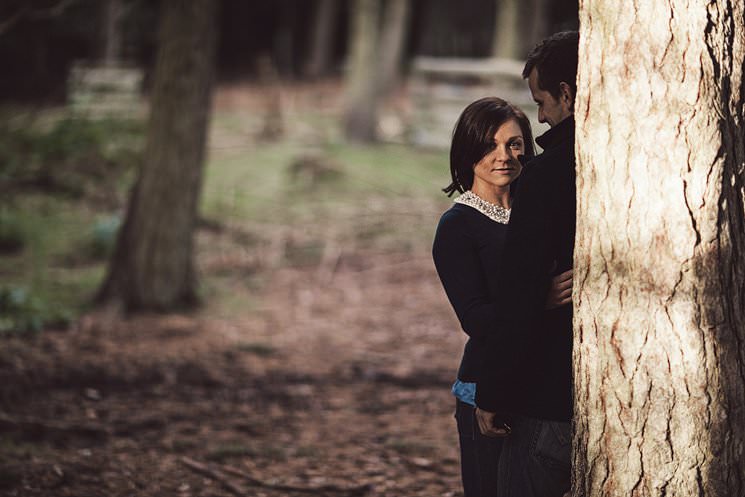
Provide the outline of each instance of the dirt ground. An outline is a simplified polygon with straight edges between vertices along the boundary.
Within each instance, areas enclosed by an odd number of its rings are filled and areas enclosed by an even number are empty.
[[[66,330],[47,330],[32,338],[4,338],[0,350],[0,495],[11,496],[302,496],[461,496],[452,398],[449,389],[464,341],[434,272],[427,248],[338,251],[329,264],[266,268],[258,289],[241,283],[245,269],[228,249],[215,252],[225,234],[199,231],[199,265],[202,272],[230,274],[221,281],[233,304],[230,313],[211,302],[195,313],[123,317],[111,309],[85,315]]]

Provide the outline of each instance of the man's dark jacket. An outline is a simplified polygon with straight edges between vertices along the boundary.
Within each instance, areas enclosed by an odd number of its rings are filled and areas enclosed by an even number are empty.
[[[546,312],[545,303],[551,277],[572,268],[576,218],[576,203],[574,133],[574,116],[564,120],[535,140],[545,150],[527,164],[521,176],[513,205],[499,271],[498,302],[500,306],[500,322],[495,324],[498,331],[488,338],[484,355],[487,360],[477,381],[476,403],[481,409],[508,414],[519,414],[541,419],[569,421],[572,414],[572,308],[570,304]]]

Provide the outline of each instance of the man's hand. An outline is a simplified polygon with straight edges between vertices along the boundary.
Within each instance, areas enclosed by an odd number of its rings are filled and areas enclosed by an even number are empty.
[[[493,437],[505,437],[509,434],[511,430],[509,426],[501,421],[497,417],[497,413],[481,410],[483,409],[476,408],[476,418],[481,432],[484,436]]]
[[[571,269],[552,278],[551,285],[547,296],[545,308],[547,310],[551,310],[566,304],[571,303],[573,275],[573,270]]]

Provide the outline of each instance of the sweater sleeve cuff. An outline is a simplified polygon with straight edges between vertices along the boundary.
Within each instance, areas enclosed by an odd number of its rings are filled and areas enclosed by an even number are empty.
[[[494,386],[481,382],[477,382],[476,393],[475,400],[476,406],[481,409],[490,412],[496,412],[502,410],[504,407],[504,403],[495,390]]]

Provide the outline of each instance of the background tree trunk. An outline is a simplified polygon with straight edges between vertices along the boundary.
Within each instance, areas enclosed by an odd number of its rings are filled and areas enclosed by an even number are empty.
[[[616,496],[745,496],[745,294],[745,133],[743,129],[745,34],[743,3],[720,0],[704,3],[680,1],[635,3],[635,9],[615,0],[580,1],[579,93],[577,102],[578,220],[575,259],[575,388],[574,495],[585,497]]]
[[[521,60],[527,57],[527,55],[534,46],[550,34],[548,31],[549,0],[531,0],[521,3],[521,28],[522,33],[519,37],[522,43],[520,57]]]
[[[274,61],[274,65],[278,71],[278,74],[287,79],[291,79],[295,76],[293,56],[294,52],[294,29],[297,6],[295,0],[279,0],[277,3],[279,7],[278,23],[273,42]]]
[[[115,65],[121,60],[122,52],[122,37],[121,20],[123,12],[122,0],[105,0],[101,5],[102,15],[101,32],[101,44],[102,52],[101,59],[105,65]]]
[[[216,27],[216,3],[212,0],[165,0],[163,5],[159,45],[151,102],[151,114],[143,165],[129,204],[126,218],[120,234],[107,278],[99,294],[99,300],[119,297],[129,310],[149,309],[164,310],[196,303],[195,279],[192,255],[192,238],[201,186],[214,59]]]
[[[520,4],[519,0],[497,0],[496,5],[496,15],[492,54],[496,57],[514,59],[521,58],[521,37],[526,36],[526,33],[520,33],[519,28],[521,25],[519,17]]]
[[[334,30],[337,13],[339,6],[338,0],[317,0],[311,35],[310,45],[311,49],[307,64],[305,68],[305,76],[312,78],[317,78],[326,75],[329,71],[329,67],[332,57],[332,43],[334,39]]]
[[[396,86],[400,79],[402,61],[409,24],[410,0],[389,0],[386,3],[380,40],[380,61],[377,72],[379,94],[386,95]]]
[[[362,142],[372,142],[377,138],[377,103],[375,69],[378,63],[378,26],[380,6],[379,0],[355,0],[351,5],[351,31],[346,79],[346,107],[343,119],[346,137],[351,140]]]

